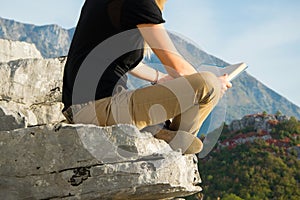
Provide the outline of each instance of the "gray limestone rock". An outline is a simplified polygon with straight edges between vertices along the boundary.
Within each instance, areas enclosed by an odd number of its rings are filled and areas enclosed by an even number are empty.
[[[19,103],[28,105],[46,103],[52,102],[56,102],[61,100],[62,75],[63,74],[64,62],[57,58],[58,59],[30,59],[11,61],[7,63],[0,63],[0,85],[2,86],[0,92],[0,99],[8,101],[13,101]]]
[[[10,101],[9,102],[5,101],[0,101],[0,106],[1,106],[10,110],[12,110],[25,116],[27,123],[28,126],[34,126],[44,124],[55,123],[64,120],[64,116],[62,115],[61,110],[63,109],[63,105],[61,102],[57,102],[45,104],[27,105]]]
[[[34,44],[26,43],[27,42],[14,41],[10,40],[0,39],[0,62],[7,62],[13,60],[31,58],[42,58],[42,56],[40,52],[39,52]]]
[[[235,131],[234,132],[243,129],[241,127],[240,120],[233,120],[230,124],[229,128],[231,131]]]
[[[28,124],[30,126],[53,123],[63,120],[64,118],[61,112],[63,106],[61,102],[62,83],[63,73],[63,68],[66,60],[62,58],[56,58],[54,59],[33,59],[17,60],[6,63],[0,63],[0,86],[1,84],[0,93],[0,106],[7,108],[7,109],[21,113],[27,118]]]
[[[241,120],[233,120],[229,125],[229,130],[234,131],[234,132],[237,131],[241,130],[245,128],[249,128],[250,127],[254,129],[252,130],[258,131],[262,130],[267,132],[271,132],[273,127],[272,123],[269,122],[276,121],[283,121],[289,119],[286,115],[277,116],[273,115],[268,115],[258,114],[260,113],[256,114],[244,116]]]
[[[196,185],[201,181],[197,168],[197,158],[193,155],[183,156],[180,151],[174,151],[163,141],[155,139],[150,133],[138,131],[134,126],[126,125],[120,125],[109,127],[99,127],[91,125],[76,125],[56,124],[0,132],[0,150],[2,154],[0,161],[0,199],[128,199],[163,199],[184,196],[198,192],[202,189]]]
[[[23,115],[18,112],[16,112],[10,111],[0,106],[0,131],[7,131],[16,129],[21,128],[25,128],[27,124],[26,119]]]

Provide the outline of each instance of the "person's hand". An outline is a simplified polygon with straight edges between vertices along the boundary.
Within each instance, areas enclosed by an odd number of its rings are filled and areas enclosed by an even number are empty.
[[[160,73],[158,79],[157,83],[163,83],[170,80],[173,80],[174,78],[168,74],[166,74]]]
[[[228,79],[228,74],[224,74],[223,76],[218,77],[220,81],[221,85],[221,95],[223,96],[227,90],[228,89],[232,87],[232,85],[230,81]]]

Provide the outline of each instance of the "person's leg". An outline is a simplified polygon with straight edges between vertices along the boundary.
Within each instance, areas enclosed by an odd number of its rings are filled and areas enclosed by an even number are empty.
[[[193,106],[188,110],[175,117],[172,119],[172,123],[169,125],[169,129],[174,130],[183,130],[188,132],[196,136],[200,128],[204,121],[218,102],[220,98],[220,90],[218,90],[218,81],[216,81],[214,77],[213,79],[210,74],[206,74],[202,76],[202,78],[206,87],[204,87],[200,93],[205,94],[206,92],[207,96],[205,97],[201,97],[202,100],[198,104]],[[197,81],[191,81],[195,83]]]
[[[220,97],[220,90],[218,86],[218,81],[214,82],[216,80],[208,75],[210,74],[206,74],[201,77],[207,86],[197,91],[203,94],[208,94],[199,98],[199,103],[193,106],[186,111],[174,117],[171,124],[167,127],[172,131],[168,131],[164,129],[159,130],[155,135],[156,138],[161,139],[169,143],[170,146],[174,149],[180,148],[186,154],[191,154],[197,153],[201,151],[203,147],[201,140],[197,136],[199,129],[204,121],[217,103]],[[192,88],[196,88],[198,80],[191,80],[194,79],[199,79],[196,77],[190,77],[190,83],[193,83],[194,87]],[[191,133],[186,135],[186,132]],[[179,130],[185,130],[183,132]]]
[[[196,105],[191,108],[188,110],[173,118],[171,124],[169,125],[169,129],[172,130],[183,130],[188,132],[196,136],[201,126],[216,104],[218,102],[214,101],[217,99],[213,99],[212,101],[204,105]]]
[[[130,107],[129,107],[134,124],[140,129],[146,126],[161,123],[168,119],[173,118],[170,128],[172,130],[183,130],[195,134],[199,129],[205,119],[217,103],[220,98],[220,83],[216,76],[210,73],[205,72],[183,77],[181,77],[165,83],[137,90],[131,94]]]
[[[169,126],[173,130],[181,130],[193,133],[199,128],[203,121],[216,104],[220,97],[220,89],[219,82],[215,75],[208,73],[198,73],[192,75],[175,79],[164,83],[135,90],[136,91],[125,91],[110,97],[93,102],[86,106],[76,114],[74,122],[79,123],[90,123],[102,126],[112,125],[120,123],[127,124],[135,124],[139,130],[147,126],[161,123],[169,119],[173,118],[173,123]]]
[[[166,83],[135,90],[136,91],[123,92],[114,96],[96,101],[83,108],[75,117],[77,123],[90,123],[102,126],[112,125],[120,123],[134,124],[140,129],[150,125],[161,123],[170,118],[174,118],[170,128],[176,131],[161,130],[154,136],[168,142],[173,149],[181,148],[184,153],[198,153],[202,148],[202,143],[198,138],[191,134],[198,130],[203,121],[218,101],[220,97],[220,88],[219,81],[215,76],[210,73],[201,73],[175,79]]]

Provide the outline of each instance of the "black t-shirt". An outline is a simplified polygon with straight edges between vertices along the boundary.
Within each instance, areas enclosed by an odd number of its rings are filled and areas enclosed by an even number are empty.
[[[74,36],[72,41],[64,71],[63,86],[63,93],[62,100],[65,106],[64,110],[73,104],[84,103],[92,100],[96,100],[111,96],[116,84],[126,85],[126,80],[125,73],[134,68],[143,59],[143,51],[144,41],[138,30],[135,30],[125,37],[120,44],[120,49],[123,41],[129,46],[133,46],[134,50],[125,53],[119,56],[108,65],[98,63],[97,68],[104,70],[101,77],[98,77],[98,82],[95,90],[95,94],[91,97],[88,93],[90,88],[86,88],[80,92],[80,98],[72,98],[74,84],[77,75],[85,59],[94,48],[101,43],[108,40],[113,36],[124,33],[124,31],[135,29],[137,24],[155,24],[164,23],[161,12],[154,0],[86,0],[81,12],[80,18],[77,25]],[[117,47],[112,46],[109,50]],[[86,82],[90,81],[87,78]]]

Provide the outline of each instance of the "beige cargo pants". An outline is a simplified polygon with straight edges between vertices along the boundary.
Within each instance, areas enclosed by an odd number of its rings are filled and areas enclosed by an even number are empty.
[[[202,124],[219,100],[221,95],[221,89],[220,82],[214,74],[207,72],[203,72],[174,79],[161,84],[150,86],[132,91],[124,91],[110,97],[91,102],[73,115],[74,123],[94,124],[100,126],[108,126],[116,124],[133,124],[139,129],[152,125],[162,123],[169,119],[173,119],[169,129],[175,131],[180,130],[188,132],[195,135],[198,131]]]

